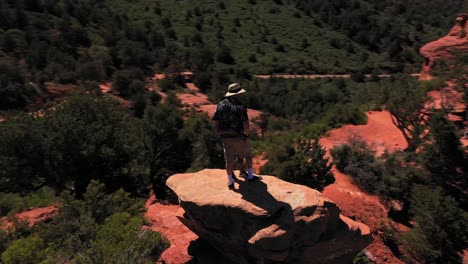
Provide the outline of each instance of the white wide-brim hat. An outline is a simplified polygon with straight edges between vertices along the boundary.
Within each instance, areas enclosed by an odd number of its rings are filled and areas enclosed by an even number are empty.
[[[245,89],[242,89],[239,83],[233,83],[228,86],[228,91],[225,95],[225,97],[227,97],[243,93],[247,92],[246,91]]]

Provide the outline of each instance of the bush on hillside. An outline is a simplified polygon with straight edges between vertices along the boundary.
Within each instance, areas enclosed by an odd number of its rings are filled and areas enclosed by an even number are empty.
[[[144,192],[149,181],[136,164],[141,161],[142,146],[140,125],[137,121],[110,99],[83,94],[76,94],[63,103],[45,112],[41,118],[27,115],[0,123],[0,131],[2,131],[0,154],[0,164],[3,168],[0,172],[0,190],[4,192],[26,192],[47,185],[58,191],[69,190],[72,186],[76,195],[81,196],[91,179],[99,179],[106,183],[108,187],[114,190],[123,187],[133,193]]]
[[[22,238],[15,240],[9,244],[1,256],[2,263],[53,263],[57,261],[87,263],[112,263],[116,261],[123,263],[152,263],[170,245],[167,239],[147,227],[143,227],[144,222],[140,214],[143,210],[143,201],[131,198],[129,194],[121,190],[109,194],[104,185],[92,180],[81,201],[68,194],[64,194],[59,214],[52,219],[50,223],[41,223],[32,235],[24,234]]]
[[[367,145],[364,141],[358,138],[352,138],[350,141],[350,145],[346,144],[336,147],[335,147],[330,151],[337,169],[352,176],[354,181],[365,190],[371,193],[379,193],[383,188],[383,176],[384,168],[382,162],[375,158],[375,153]]]
[[[18,193],[0,193],[0,216],[4,216],[11,213],[15,213],[27,210],[30,208],[43,207],[51,205],[56,201],[55,196],[55,192],[51,189],[47,187],[44,187],[39,190],[29,194],[25,196],[22,196]]]
[[[282,145],[277,148],[276,152],[268,154],[268,163],[262,167],[260,173],[265,174],[276,175],[277,177],[290,182],[305,185],[313,189],[322,190],[326,186],[334,182],[335,180],[333,175],[331,172],[331,165],[328,158],[325,158],[325,150],[316,139],[312,142],[309,141],[299,140],[293,144],[289,142]]]
[[[403,235],[403,243],[410,257],[409,262],[440,263],[462,263],[462,252],[466,247],[468,232],[468,214],[458,207],[457,202],[451,197],[446,195],[441,188],[427,185],[416,185],[413,189],[411,197],[411,212],[417,224],[414,228],[407,233]]]

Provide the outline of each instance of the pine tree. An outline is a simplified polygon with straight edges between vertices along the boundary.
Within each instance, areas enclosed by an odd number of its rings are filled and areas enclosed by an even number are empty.
[[[459,208],[455,200],[449,196],[445,196],[440,187],[417,185],[413,190],[411,198],[411,211],[417,224],[411,231],[404,235],[403,242],[410,255],[416,261],[410,261],[417,263],[438,263],[442,264],[451,263],[461,263],[461,251],[465,249],[466,245],[466,238],[468,235],[468,214]]]
[[[461,204],[466,206],[467,202],[466,190],[468,189],[468,161],[465,157],[458,137],[455,132],[455,128],[452,123],[448,120],[443,112],[434,112],[428,120],[430,127],[430,135],[432,139],[429,144],[424,150],[424,164],[431,173],[436,184],[440,186],[444,186],[457,200]]]

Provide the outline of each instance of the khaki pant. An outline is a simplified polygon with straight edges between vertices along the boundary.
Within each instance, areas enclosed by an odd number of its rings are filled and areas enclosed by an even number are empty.
[[[224,150],[224,154],[226,165],[226,171],[233,171],[235,163],[235,158],[236,154],[239,158],[246,158],[246,164],[247,168],[252,168],[252,154],[250,145],[249,140],[245,140],[242,138],[223,138],[222,141]]]

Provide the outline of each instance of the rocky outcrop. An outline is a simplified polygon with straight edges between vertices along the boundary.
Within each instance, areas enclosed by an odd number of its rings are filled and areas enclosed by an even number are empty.
[[[456,20],[456,24],[450,31],[447,35],[435,41],[429,43],[424,46],[420,49],[420,54],[425,57],[420,78],[422,80],[426,80],[431,79],[430,72],[438,58],[445,60],[450,64],[454,57],[455,53],[459,52],[464,53],[468,53],[468,22],[467,24],[468,17],[468,13],[462,13],[457,16]]]
[[[236,179],[235,190],[229,190],[224,170],[207,169],[196,173],[178,174],[171,176],[166,183],[179,197],[180,205],[186,212],[180,219],[183,223],[200,237],[205,239],[235,263],[351,263],[354,256],[372,242],[372,236],[368,227],[340,214],[340,209],[331,201],[327,199],[319,192],[305,186],[289,183],[272,176],[263,176],[261,181],[249,183],[241,179]]]

